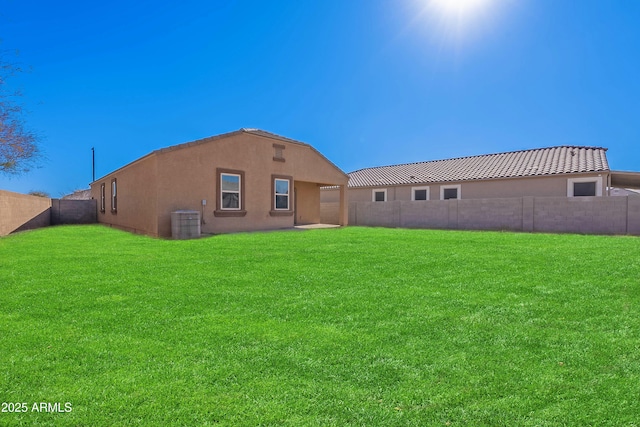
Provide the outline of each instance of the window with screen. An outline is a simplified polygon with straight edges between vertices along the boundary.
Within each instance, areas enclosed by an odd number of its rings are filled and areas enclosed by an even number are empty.
[[[221,195],[220,206],[222,210],[239,210],[241,206],[240,200],[241,192],[241,176],[237,174],[222,173],[220,177],[221,185]]]
[[[117,213],[117,198],[118,194],[117,187],[117,181],[114,177],[111,182],[111,212],[113,213]]]
[[[374,189],[376,190],[372,190],[372,201],[375,202],[383,202],[387,201],[387,190],[385,189]]]
[[[445,185],[440,187],[440,199],[444,200],[455,199],[461,199],[461,185]]]
[[[289,210],[290,208],[289,198],[290,186],[290,181],[287,179],[282,179],[276,178],[274,181],[274,206],[275,210]]]
[[[427,187],[413,187],[412,190],[412,201],[424,201],[429,200],[429,188]]]
[[[602,196],[603,179],[600,175],[596,177],[570,178],[567,181],[567,197],[579,197],[598,196]]]
[[[243,171],[217,168],[216,191],[216,209],[213,214],[218,217],[246,216],[245,203],[245,180]]]
[[[596,196],[596,182],[576,182],[573,184],[574,188],[574,196]]]

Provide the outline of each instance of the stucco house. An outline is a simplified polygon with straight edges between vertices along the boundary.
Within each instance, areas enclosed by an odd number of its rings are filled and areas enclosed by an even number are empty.
[[[349,224],[371,226],[414,228],[483,230],[506,230],[530,232],[564,232],[598,234],[640,234],[640,199],[629,194],[640,187],[640,173],[611,171],[606,156],[606,149],[599,147],[560,146],[554,147],[361,169],[349,174],[348,194],[349,208]],[[337,187],[322,189],[321,208],[323,218],[336,218],[339,192]],[[627,189],[624,194],[615,188]]]
[[[98,222],[135,232],[162,237],[171,237],[171,214],[176,211],[187,210],[200,212],[202,233],[221,233],[289,228],[297,224],[320,223],[320,187],[325,186],[336,186],[339,200],[339,213],[336,218],[338,225],[347,225],[347,212],[346,191],[348,176],[310,145],[257,129],[241,129],[229,133],[157,150],[118,169],[91,183],[91,197],[98,202]]]
[[[400,200],[408,201],[431,200],[504,198],[529,196],[546,197],[605,196],[617,174],[610,171],[606,155],[607,148],[595,147],[560,146],[553,147],[404,164],[366,168],[349,173],[348,195],[350,202],[365,201],[381,202]],[[323,194],[323,202],[337,202],[337,189],[327,189]]]

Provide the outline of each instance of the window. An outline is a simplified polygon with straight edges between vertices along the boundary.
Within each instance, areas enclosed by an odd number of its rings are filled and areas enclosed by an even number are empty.
[[[117,213],[117,181],[115,177],[111,181],[111,212],[113,213]]]
[[[602,177],[591,177],[589,178],[572,178],[568,179],[567,192],[567,197],[594,196],[602,196]]]
[[[100,189],[100,212],[105,212],[106,199],[105,195],[106,189],[106,184],[104,183],[102,183]]]
[[[595,196],[596,192],[596,182],[585,182],[581,183],[574,183],[574,196]]]
[[[423,201],[429,200],[429,187],[412,187],[411,193],[412,195],[412,201]]]
[[[226,210],[230,209],[235,210],[240,210],[240,188],[241,176],[236,174],[222,173],[220,178],[221,180],[221,204],[220,202],[221,209]]]
[[[216,201],[216,209],[213,215],[221,217],[228,216],[242,216],[246,215],[244,199],[244,172],[242,171],[217,168]]]
[[[274,185],[274,198],[275,196],[274,204],[275,210],[289,210],[289,180],[276,178]]]
[[[292,199],[292,193],[293,177],[289,176],[273,175],[271,177],[271,190],[272,198],[270,216],[291,216],[294,212],[293,208],[294,202]]]
[[[383,202],[387,201],[387,189],[375,189],[373,190],[372,191],[372,201],[375,202]]]
[[[443,198],[444,200],[451,199],[457,199],[458,197],[458,192],[456,188],[445,188],[447,189],[443,189]]]
[[[445,185],[440,187],[440,200],[457,199],[461,199],[461,185]]]

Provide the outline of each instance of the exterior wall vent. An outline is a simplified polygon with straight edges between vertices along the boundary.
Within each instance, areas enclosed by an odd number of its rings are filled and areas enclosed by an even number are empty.
[[[171,213],[171,222],[172,238],[181,240],[184,239],[192,239],[201,237],[201,227],[200,212],[192,210],[179,210]]]

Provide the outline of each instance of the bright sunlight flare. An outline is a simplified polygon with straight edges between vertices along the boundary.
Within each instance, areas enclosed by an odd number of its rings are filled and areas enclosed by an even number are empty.
[[[448,15],[454,15],[460,17],[467,15],[471,15],[482,10],[487,7],[491,0],[429,0],[430,4],[441,12]]]
[[[410,0],[418,9],[414,22],[422,22],[429,33],[442,40],[444,44],[448,44],[452,41],[456,44],[466,43],[470,41],[475,41],[493,28],[498,14],[498,10],[503,8],[503,3],[510,3],[506,0]]]

